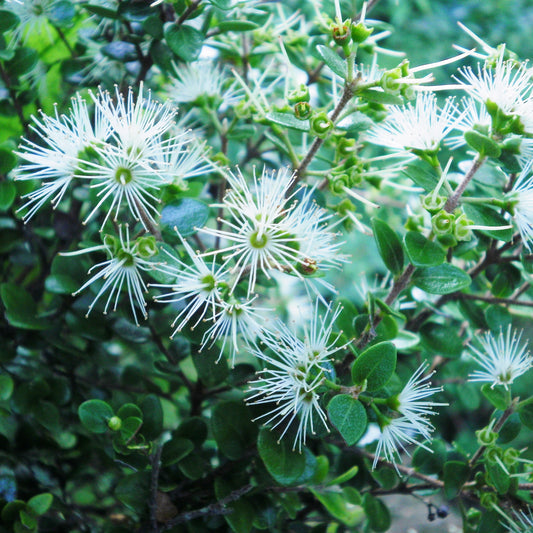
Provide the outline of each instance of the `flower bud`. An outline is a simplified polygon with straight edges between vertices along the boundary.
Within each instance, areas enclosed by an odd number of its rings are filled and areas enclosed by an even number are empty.
[[[113,416],[108,420],[107,424],[109,428],[113,431],[117,431],[121,429],[122,423],[121,419],[117,416]]]
[[[308,87],[304,84],[300,84],[299,88],[291,90],[287,96],[288,103],[292,105],[302,102],[310,102],[310,96]]]
[[[314,115],[311,119],[311,133],[315,135],[320,138],[325,138],[328,134],[333,128],[333,124],[325,112],[321,112]]]
[[[495,444],[498,437],[498,433],[492,431],[491,427],[489,426],[475,432],[478,442],[480,446],[492,446]],[[486,451],[490,454],[491,450]]]
[[[503,461],[506,466],[510,467],[515,465],[520,455],[520,454],[516,449],[512,448],[508,448],[503,451],[502,458]]]
[[[421,198],[422,207],[432,214],[437,213],[443,209],[446,203],[446,197],[445,197],[431,193]]]
[[[494,505],[498,504],[498,497],[496,493],[494,492],[485,492],[481,494],[480,501],[482,507],[492,510]]]
[[[472,221],[468,219],[464,213],[455,218],[454,223],[453,233],[455,237],[458,241],[467,241],[471,239],[472,234],[469,228],[472,223]]]
[[[340,46],[344,46],[348,45],[351,41],[352,37],[350,29],[351,25],[351,20],[347,18],[343,23],[337,24],[332,24],[330,30],[331,28],[332,37],[335,43]]]
[[[138,252],[140,257],[144,258],[148,258],[152,257],[158,253],[158,249],[156,244],[156,240],[154,236],[144,236],[137,239],[136,243]]]
[[[451,234],[453,231],[454,215],[442,209],[431,218],[433,232],[438,236],[442,235]]]
[[[301,120],[305,120],[309,118],[311,114],[312,110],[310,105],[308,102],[302,101],[297,103],[294,106],[294,113],[295,117]]]
[[[356,24],[352,24],[351,29],[351,37],[355,43],[361,43],[365,41],[373,32],[373,28],[370,28],[365,25],[363,21]]]
[[[343,194],[346,187],[350,188],[350,179],[348,173],[337,174],[328,176],[329,187],[332,193],[337,194]]]
[[[342,137],[338,142],[337,147],[337,151],[340,157],[348,157],[355,153],[357,149],[357,147],[355,139]]]

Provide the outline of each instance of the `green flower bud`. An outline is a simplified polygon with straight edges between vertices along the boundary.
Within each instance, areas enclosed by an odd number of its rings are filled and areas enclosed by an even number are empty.
[[[415,231],[419,232],[423,229],[424,225],[424,221],[423,216],[419,215],[409,215],[404,226],[409,231]]]
[[[437,235],[437,239],[440,244],[444,247],[449,248],[453,247],[457,245],[457,240],[454,236],[453,234],[443,234],[441,235]]]
[[[480,502],[481,506],[487,509],[492,510],[494,505],[498,504],[498,497],[496,493],[494,492],[483,492],[480,497]]]
[[[121,419],[117,416],[113,416],[108,420],[107,424],[110,430],[115,431],[117,431],[121,429],[122,423]]]
[[[512,467],[516,464],[520,454],[516,449],[512,448],[508,448],[503,451],[502,459],[504,464],[508,467]]]
[[[401,92],[401,96],[403,96],[407,101],[413,100],[416,98],[417,92],[413,84],[409,84],[407,83],[402,85]]]
[[[304,84],[300,84],[299,88],[294,89],[289,92],[287,97],[289,104],[293,105],[302,102],[310,102],[310,95],[308,87]]]
[[[356,24],[352,24],[351,29],[351,37],[355,43],[362,43],[372,34],[374,29],[366,26],[363,21]]]
[[[402,84],[398,81],[401,77],[401,72],[399,68],[394,69],[384,73],[380,81],[380,84],[384,91],[389,94],[396,95],[400,94]]]
[[[294,111],[295,117],[301,120],[305,120],[309,118],[311,114],[312,110],[311,106],[308,102],[302,101],[303,102],[299,102],[294,105]]]
[[[156,244],[156,240],[154,236],[145,236],[137,239],[136,243],[138,252],[140,257],[145,258],[152,257],[158,253],[158,249]]]
[[[325,138],[328,134],[333,128],[333,122],[329,118],[325,112],[320,112],[311,117],[311,133],[315,135],[320,138]]]
[[[357,145],[355,139],[347,138],[343,137],[339,139],[337,146],[337,152],[341,158],[350,156],[355,153],[357,149]]]
[[[431,193],[421,198],[422,207],[432,214],[435,214],[444,209],[447,199],[445,197]]]
[[[452,234],[453,232],[454,215],[445,211],[442,208],[439,212],[434,215],[431,219],[433,232],[438,236],[448,234]]]
[[[332,24],[330,29],[334,42],[338,45],[343,47],[347,45],[351,42],[352,38],[351,31],[351,19],[346,19],[343,23],[339,24]]]
[[[102,240],[104,245],[111,250],[111,253],[115,256],[120,246],[120,242],[118,238],[112,235],[108,234],[104,235]]]
[[[479,446],[492,446],[495,444],[498,437],[498,433],[494,432],[490,426],[481,429],[475,432]],[[485,453],[493,453],[490,449]]]
[[[350,187],[350,180],[349,175],[345,173],[333,175],[328,176],[328,180],[329,187],[332,193],[337,194],[344,194],[344,187]]]
[[[348,199],[343,199],[336,207],[337,212],[340,216],[344,216],[347,212],[355,212],[356,208],[352,201]]]
[[[454,226],[453,233],[455,237],[458,241],[466,241],[471,240],[472,234],[469,228],[472,223],[472,221],[468,219],[464,213],[454,219]]]

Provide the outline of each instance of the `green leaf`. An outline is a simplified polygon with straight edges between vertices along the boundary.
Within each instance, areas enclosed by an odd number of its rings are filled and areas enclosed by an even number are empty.
[[[60,416],[57,407],[51,402],[41,400],[33,405],[32,410],[34,416],[41,425],[53,433],[59,432],[60,426]]]
[[[191,62],[197,59],[203,45],[204,35],[199,31],[191,26],[183,25],[178,25],[170,23],[165,25],[164,34],[168,45],[173,52],[185,62]]]
[[[127,403],[120,407],[116,414],[119,418],[124,419],[130,417],[136,417],[142,419],[143,415],[141,409],[136,405],[131,403]]]
[[[498,333],[501,329],[505,329],[512,324],[512,316],[508,308],[501,305],[490,305],[484,312],[485,319],[489,327],[493,332]]]
[[[428,239],[420,233],[412,231],[408,231],[404,237],[404,241],[407,254],[412,264],[418,267],[425,267],[436,266],[442,264],[446,257],[446,252],[436,243]]]
[[[355,465],[345,472],[327,483],[328,486],[339,485],[351,479],[356,476],[359,470],[359,466]]]
[[[0,174],[6,174],[10,171],[16,166],[17,162],[17,157],[14,153],[14,146],[11,146],[11,144],[6,142],[0,145]],[[11,181],[6,181],[2,183],[10,183],[16,188],[15,184]],[[6,194],[4,190],[3,197],[8,197],[10,193]]]
[[[483,509],[482,516],[481,520],[477,528],[476,533],[509,533],[509,528],[506,527],[504,522],[500,513],[495,511],[490,511],[486,509]]]
[[[500,157],[501,149],[497,142],[486,136],[474,130],[464,132],[464,137],[467,144],[481,155],[496,158]]]
[[[327,407],[329,417],[332,423],[337,429],[349,447],[356,443],[361,437],[366,429],[367,423],[367,416],[366,411],[361,402],[346,394],[339,394],[332,398]]]
[[[208,387],[219,385],[225,381],[229,374],[229,368],[226,358],[219,358],[220,354],[219,350],[211,348],[203,349],[201,353],[194,351],[192,353],[192,359],[195,368],[201,381]]]
[[[376,89],[369,89],[356,93],[360,98],[369,102],[381,104],[392,105],[403,105],[403,99],[399,96],[395,95]]]
[[[395,274],[400,273],[403,268],[404,262],[404,256],[401,242],[396,232],[385,222],[377,218],[373,218],[372,221],[373,234],[378,248],[378,251],[388,270]]]
[[[470,468],[466,462],[453,460],[445,463],[443,467],[443,472],[444,488],[447,499],[451,500],[452,499],[459,494],[459,492],[464,484],[470,478]]]
[[[368,129],[373,126],[373,122],[368,116],[363,113],[356,111],[339,121],[335,126],[337,129],[351,133],[359,133]]]
[[[13,283],[4,283],[0,285],[0,296],[6,309],[5,315],[7,320],[12,326],[24,329],[38,330],[45,329],[52,325],[47,321],[37,317],[37,306],[30,294],[23,288]]]
[[[243,403],[235,401],[226,401],[217,404],[213,410],[211,418],[211,426],[213,435],[218,445],[220,452],[224,454],[228,458],[236,460],[242,457],[256,437],[257,429],[251,420],[252,416],[249,410]]]
[[[14,388],[14,384],[13,380],[9,375],[5,374],[0,374],[0,400],[4,400],[4,401],[9,399],[12,393]]]
[[[511,396],[508,390],[506,390],[503,386],[499,385],[492,387],[488,382],[481,387],[481,392],[494,407],[500,410],[504,411],[510,404],[511,400]]]
[[[509,225],[509,221],[502,216],[498,211],[488,206],[475,204],[469,204],[466,200],[463,204],[463,209],[468,218],[475,224],[492,227]],[[476,230],[483,234],[498,240],[507,241],[511,240],[513,233],[513,227],[503,230],[490,230],[492,229]]]
[[[191,453],[194,449],[194,445],[192,441],[185,438],[175,437],[165,443],[162,450],[161,459],[163,466],[168,466],[176,463]]]
[[[507,420],[499,432],[498,442],[504,444],[510,442],[516,438],[519,434],[522,428],[522,424],[519,417],[518,413],[513,413]]]
[[[351,369],[353,382],[358,385],[362,384],[366,381],[367,390],[372,391],[381,389],[386,385],[394,373],[396,365],[396,347],[390,342],[382,342],[372,346],[360,354],[355,361]]]
[[[150,487],[150,472],[146,471],[142,471],[128,475],[120,480],[115,490],[115,495],[122,503],[135,512],[140,515],[142,515],[144,510],[147,506],[150,499],[149,491]]]
[[[445,262],[444,264],[437,266],[417,269],[412,278],[414,285],[428,293],[442,295],[452,293],[469,287],[471,282],[470,276],[462,270]]]
[[[103,433],[107,431],[108,427],[107,422],[114,414],[113,410],[110,405],[103,401],[97,399],[93,399],[83,402],[78,409],[78,415],[82,423],[87,429],[93,433]]]
[[[487,461],[485,462],[486,472],[487,470],[489,484],[493,486],[499,494],[503,495],[508,492],[510,487],[511,479],[508,473],[496,462]]]
[[[53,501],[53,495],[50,493],[42,493],[31,498],[26,504],[33,510],[35,514],[39,516],[45,514],[51,506]]]
[[[279,483],[283,485],[290,485],[296,481],[304,472],[306,460],[304,455],[291,449],[290,445],[285,438],[279,442],[275,433],[265,428],[259,432],[258,443],[258,450],[261,458],[271,476]]]
[[[39,56],[37,52],[31,48],[21,47],[16,49],[14,56],[7,62],[9,75],[19,76],[31,71],[38,62]]]
[[[530,398],[518,404],[518,411],[520,419],[525,426],[530,429],[533,429],[533,398]]]
[[[458,329],[457,325],[449,324],[444,325],[432,322],[426,322],[420,330],[424,343],[433,351],[444,357],[451,358],[456,358],[460,357],[463,351],[463,338],[457,334]]]
[[[118,14],[117,10],[112,9],[108,8],[98,5],[86,4],[82,4],[85,9],[91,13],[95,14],[99,17],[103,18],[107,18],[115,20],[119,18],[119,14]]]
[[[519,286],[521,284],[522,278],[521,272],[518,268],[511,264],[505,264],[500,266],[496,275],[492,282],[491,293],[495,296],[501,298],[509,297]]]
[[[16,187],[12,181],[2,181],[0,184],[0,211],[4,212],[8,210],[12,205],[16,195]],[[1,151],[0,153],[0,157],[2,157]]]
[[[290,128],[302,131],[310,131],[310,124],[309,120],[301,120],[295,117],[292,113],[275,112],[271,112],[266,115],[267,119],[276,124],[284,126]]]
[[[209,214],[209,207],[202,202],[191,198],[183,198],[164,207],[161,213],[161,224],[173,231],[175,227],[183,238],[195,233],[198,228],[202,228],[208,220]]]
[[[223,516],[231,528],[235,533],[249,533],[252,529],[256,510],[247,498],[241,498],[228,504],[228,508],[232,511]],[[220,500],[227,496],[238,487],[231,486],[223,477],[216,477],[214,486],[216,497]]]
[[[163,430],[163,412],[160,399],[154,394],[150,394],[141,401],[139,406],[143,414],[142,418],[143,420],[143,430],[142,432],[146,439],[151,440],[158,438]]]
[[[385,504],[379,499],[367,493],[363,497],[363,507],[367,516],[370,528],[374,531],[379,532],[385,532],[391,527],[391,519],[389,510]]]
[[[0,9],[0,32],[3,33],[13,28],[19,24],[20,20],[18,16],[14,13],[8,10]]]
[[[439,474],[442,470],[447,457],[447,451],[445,443],[439,439],[435,439],[431,442],[427,441],[423,443],[425,448],[418,446],[413,454],[412,465],[416,470],[426,474]],[[430,452],[426,448],[429,448]]]
[[[223,21],[218,24],[218,29],[220,33],[231,31],[243,32],[248,31],[254,30],[260,27],[258,24],[252,21],[242,20],[231,20],[229,21]]]
[[[331,70],[336,74],[343,79],[346,79],[347,73],[347,67],[346,60],[342,59],[337,53],[330,48],[323,45],[319,45],[315,48],[322,59]]]
[[[405,176],[409,178],[417,185],[423,188],[427,192],[432,192],[437,184],[438,182],[438,177],[430,166],[426,162],[418,161],[408,165],[401,171]]]
[[[142,22],[142,26],[145,32],[155,39],[160,40],[164,37],[163,23],[158,15],[151,15]]]
[[[312,488],[309,489],[318,501],[322,504],[332,517],[340,521],[347,526],[352,528],[362,523],[364,516],[363,509],[359,506],[350,505],[343,492],[320,492]]]

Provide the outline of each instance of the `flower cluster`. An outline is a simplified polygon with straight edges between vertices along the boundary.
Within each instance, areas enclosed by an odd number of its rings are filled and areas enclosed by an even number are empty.
[[[101,90],[96,95],[91,93],[95,108],[92,118],[87,103],[79,94],[74,98],[68,116],[57,113],[52,117],[42,114],[41,119],[34,117],[34,132],[44,140],[44,147],[24,138],[17,155],[27,162],[18,169],[17,180],[41,179],[42,183],[39,189],[26,195],[27,202],[20,208],[27,211],[23,219],[28,220],[49,200],[56,208],[69,187],[86,183],[95,191],[95,200],[84,222],[105,211],[101,225],[102,229],[113,212],[113,221],[127,222],[132,218],[148,229],[148,225],[154,224],[158,209],[160,189],[168,185],[181,185],[183,179],[208,172],[212,168],[193,138],[187,131],[173,132],[176,110],[168,103],[160,104],[152,100],[150,92],[145,97],[142,84],[135,100],[131,88],[125,98],[117,89],[114,98],[108,93]]]

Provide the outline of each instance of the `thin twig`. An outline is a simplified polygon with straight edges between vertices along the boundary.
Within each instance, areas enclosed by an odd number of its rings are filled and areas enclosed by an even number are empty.
[[[161,464],[162,445],[158,445],[151,459],[152,470],[151,473],[150,502],[149,506],[150,510],[150,521],[152,533],[159,533],[159,529],[157,521],[157,497],[159,482],[159,475]]]

